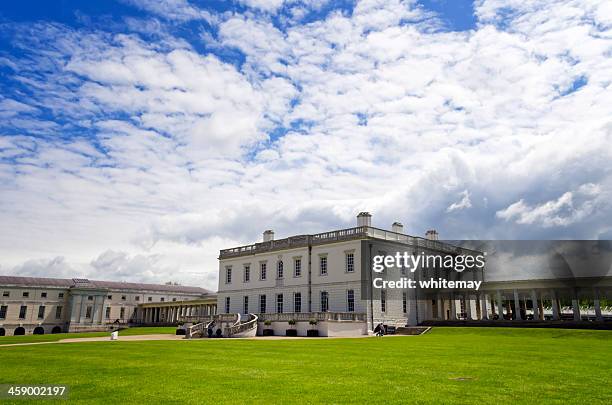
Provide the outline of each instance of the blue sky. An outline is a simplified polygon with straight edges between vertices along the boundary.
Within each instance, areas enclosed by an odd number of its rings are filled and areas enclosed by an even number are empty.
[[[386,228],[399,219],[409,234],[420,235],[432,227],[449,239],[609,239],[612,235],[610,200],[612,11],[609,2],[566,0],[523,1],[371,0],[347,1],[279,0],[194,1],[182,0],[124,0],[116,1],[21,1],[0,5],[0,274],[79,276],[142,281],[176,281],[215,288],[217,250],[258,240],[263,230],[273,228],[279,237],[351,226],[358,211],[372,211],[375,226]]]

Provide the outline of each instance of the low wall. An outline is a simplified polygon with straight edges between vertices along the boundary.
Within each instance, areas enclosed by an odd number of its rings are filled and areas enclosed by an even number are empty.
[[[317,323],[317,325],[310,325],[308,321],[298,321],[295,325],[291,326],[285,321],[272,321],[270,325],[264,325],[264,322],[258,322],[257,336],[263,336],[263,329],[272,329],[275,336],[286,336],[286,329],[297,329],[297,336],[307,336],[307,330],[315,329],[319,331],[319,336],[330,337],[350,337],[367,335],[367,325],[365,321],[322,321]]]

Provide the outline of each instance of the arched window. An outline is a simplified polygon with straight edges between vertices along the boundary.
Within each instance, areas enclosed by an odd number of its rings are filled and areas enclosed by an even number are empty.
[[[57,326],[53,327],[53,328],[51,333],[54,334],[62,333],[62,330],[60,326]]]
[[[5,332],[6,333],[4,328],[0,328],[0,336],[5,336]]]
[[[44,333],[44,328],[40,326],[39,326],[34,329],[33,334],[38,335],[43,335]]]
[[[277,277],[278,279],[282,279],[284,275],[284,268],[283,261],[281,260],[279,260],[277,264]]]
[[[15,337],[16,336],[21,335],[25,335],[25,329],[22,327],[17,327],[14,332]]]

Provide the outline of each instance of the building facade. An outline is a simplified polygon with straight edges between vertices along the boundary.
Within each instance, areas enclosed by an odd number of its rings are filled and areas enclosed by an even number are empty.
[[[360,213],[357,217],[357,227],[309,235],[300,235],[275,241],[273,231],[265,231],[262,242],[230,249],[221,250],[219,258],[219,284],[217,305],[220,313],[256,313],[263,320],[285,322],[291,319],[304,322],[316,319],[324,324],[324,329],[336,328],[341,335],[346,328],[348,334],[365,333],[379,323],[395,326],[415,325],[437,310],[425,301],[420,305],[414,291],[396,289],[379,291],[368,289],[363,276],[369,272],[372,255],[399,252],[415,253],[415,249],[434,253],[457,252],[458,248],[439,242],[435,231],[429,231],[426,238],[415,237],[403,234],[403,226],[396,221],[390,231],[372,227],[370,213]]]
[[[76,279],[62,279],[0,276],[0,335],[15,335],[107,330],[118,325],[174,324],[193,310],[208,313],[216,312],[216,295],[202,288],[173,285],[162,285]]]
[[[600,300],[609,295],[612,288],[612,276],[599,277],[596,288],[589,288],[590,278],[573,279],[570,288],[567,280],[529,280],[487,281],[484,267],[470,272],[443,272],[439,269],[422,269],[410,276],[415,279],[438,279],[442,277],[452,281],[481,281],[479,290],[438,289],[424,290],[407,288],[371,289],[372,256],[389,254],[468,255],[475,256],[484,253],[440,242],[436,230],[429,230],[424,238],[405,235],[401,223],[395,222],[389,230],[372,227],[370,213],[359,213],[356,227],[309,235],[298,235],[275,241],[273,231],[265,231],[262,242],[219,251],[218,311],[227,314],[256,314],[259,318],[258,333],[270,328],[274,334],[285,334],[287,328],[297,329],[298,335],[306,335],[308,328],[315,328],[324,336],[338,336],[368,334],[379,324],[393,327],[464,322],[492,322],[497,325],[528,322],[553,324],[564,321],[602,323],[612,320],[611,307],[601,307]],[[401,275],[405,269],[399,269]]]

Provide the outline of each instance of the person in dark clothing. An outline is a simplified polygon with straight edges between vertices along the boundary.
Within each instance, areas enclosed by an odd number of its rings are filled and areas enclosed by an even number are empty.
[[[374,332],[376,336],[383,336],[384,334],[384,326],[381,324],[383,323],[380,323],[375,327]]]

